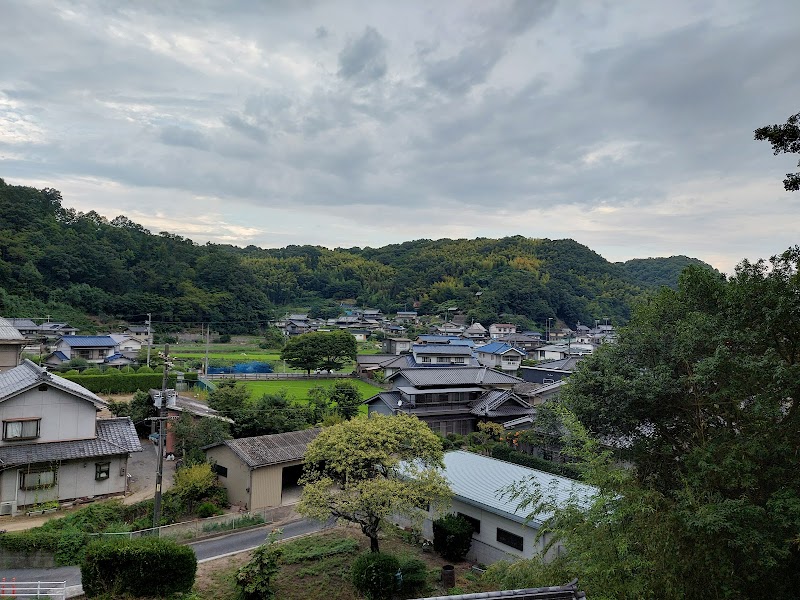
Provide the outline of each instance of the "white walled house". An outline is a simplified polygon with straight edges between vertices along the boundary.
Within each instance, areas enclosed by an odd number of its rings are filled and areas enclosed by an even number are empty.
[[[521,366],[521,362],[527,355],[527,353],[514,347],[510,343],[495,341],[483,346],[476,347],[475,352],[477,359],[482,366],[498,369],[505,371],[517,371]]]
[[[494,339],[508,335],[515,334],[517,331],[516,325],[512,324],[504,323],[491,324],[488,330],[489,332],[489,338]]]
[[[538,482],[544,494],[554,493],[557,501],[566,503],[573,495],[582,504],[587,505],[597,490],[574,480],[469,452],[455,451],[444,454],[445,474],[453,494],[449,512],[462,515],[473,524],[474,533],[471,548],[467,556],[469,560],[489,564],[502,560],[513,560],[533,557],[541,554],[548,540],[546,533],[542,539],[536,540],[538,529],[549,515],[543,514],[527,520],[527,512],[518,508],[519,501],[509,499],[502,491],[510,485],[527,480]],[[557,545],[550,549],[544,559],[551,560],[564,551],[563,546]],[[432,519],[425,519],[422,535],[432,540]]]
[[[143,450],[129,417],[97,420],[97,412],[107,405],[104,401],[78,384],[51,374],[26,359],[15,368],[0,374],[0,423],[3,429],[0,444],[0,514],[16,514],[20,507],[29,507],[51,502],[62,502],[79,498],[94,498],[121,494],[125,491],[127,479],[127,461],[130,453]]]

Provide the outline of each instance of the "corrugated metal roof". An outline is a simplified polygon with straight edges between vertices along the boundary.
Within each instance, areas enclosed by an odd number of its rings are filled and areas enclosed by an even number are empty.
[[[464,451],[453,451],[445,454],[445,475],[448,480],[454,496],[460,500],[521,523],[526,521],[527,511],[518,509],[518,500],[512,500],[502,491],[513,484],[528,480],[536,482],[544,495],[553,494],[558,503],[566,503],[573,495],[581,503],[587,503],[597,491],[594,487],[563,477],[484,456]],[[533,522],[540,522],[552,515],[541,514],[534,517]]]
[[[16,395],[26,390],[41,384],[47,384],[94,403],[98,408],[107,406],[106,402],[79,384],[47,372],[36,364],[26,359],[18,366],[0,374],[0,401]]]
[[[229,447],[244,462],[251,468],[253,468],[302,459],[309,443],[316,438],[321,430],[317,428],[299,431],[229,440],[207,447],[212,448],[223,444]]]
[[[6,341],[17,340],[23,340],[25,339],[17,328],[10,322],[0,316],[0,340]]]
[[[132,422],[129,416],[111,419],[101,419],[96,422],[96,438],[84,440],[77,440],[0,446],[0,464],[10,466],[69,460],[89,459],[143,451]]]

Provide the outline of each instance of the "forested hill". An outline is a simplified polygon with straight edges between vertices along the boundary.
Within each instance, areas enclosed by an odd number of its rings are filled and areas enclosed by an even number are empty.
[[[280,249],[240,248],[215,244],[198,245],[190,240],[164,232],[155,235],[122,215],[110,221],[93,212],[83,214],[63,207],[59,191],[6,185],[0,178],[0,315],[12,317],[52,317],[88,326],[83,314],[141,322],[152,312],[154,321],[186,325],[212,321],[219,331],[246,332],[285,312],[285,307],[308,307],[313,316],[333,316],[339,313],[339,301],[347,299],[388,312],[416,307],[423,314],[446,314],[448,308],[459,307],[469,318],[487,323],[503,320],[530,327],[554,316],[571,325],[606,317],[619,324],[627,320],[632,302],[643,291],[621,265],[610,263],[588,248],[571,240],[530,239],[520,236],[498,239],[416,241],[379,248],[326,249],[314,246],[290,246]]]
[[[661,258],[632,259],[620,264],[631,281],[643,287],[657,287],[666,286],[677,289],[678,279],[683,270],[692,265],[714,270],[710,265],[698,259],[681,255]]]

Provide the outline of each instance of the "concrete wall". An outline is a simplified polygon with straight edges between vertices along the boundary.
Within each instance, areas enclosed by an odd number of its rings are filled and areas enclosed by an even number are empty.
[[[72,461],[54,465],[57,471],[55,487],[36,490],[26,490],[20,489],[21,478],[20,473],[28,470],[28,468],[9,469],[0,473],[0,502],[15,502],[18,507],[27,506],[52,501],[64,501],[80,498],[122,494],[125,490],[127,478],[127,455],[111,457],[89,458],[85,460]],[[96,464],[110,462],[108,479],[96,480]],[[41,465],[32,465],[30,470],[38,470]]]
[[[250,498],[251,477],[249,467],[227,446],[222,445],[206,450],[206,455],[209,461],[227,469],[227,477],[219,476],[219,481],[227,488],[229,503],[252,509]]]
[[[0,438],[0,445],[23,444],[95,438],[96,408],[90,401],[77,398],[73,395],[47,385],[42,392],[36,387],[0,403],[0,420],[27,418],[40,418],[40,436],[34,440],[4,442]]]

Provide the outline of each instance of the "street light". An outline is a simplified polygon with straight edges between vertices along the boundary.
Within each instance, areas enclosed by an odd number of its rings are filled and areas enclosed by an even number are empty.
[[[554,318],[547,318],[547,330],[546,337],[547,341],[550,341],[550,335],[551,327],[550,322],[554,320]]]

